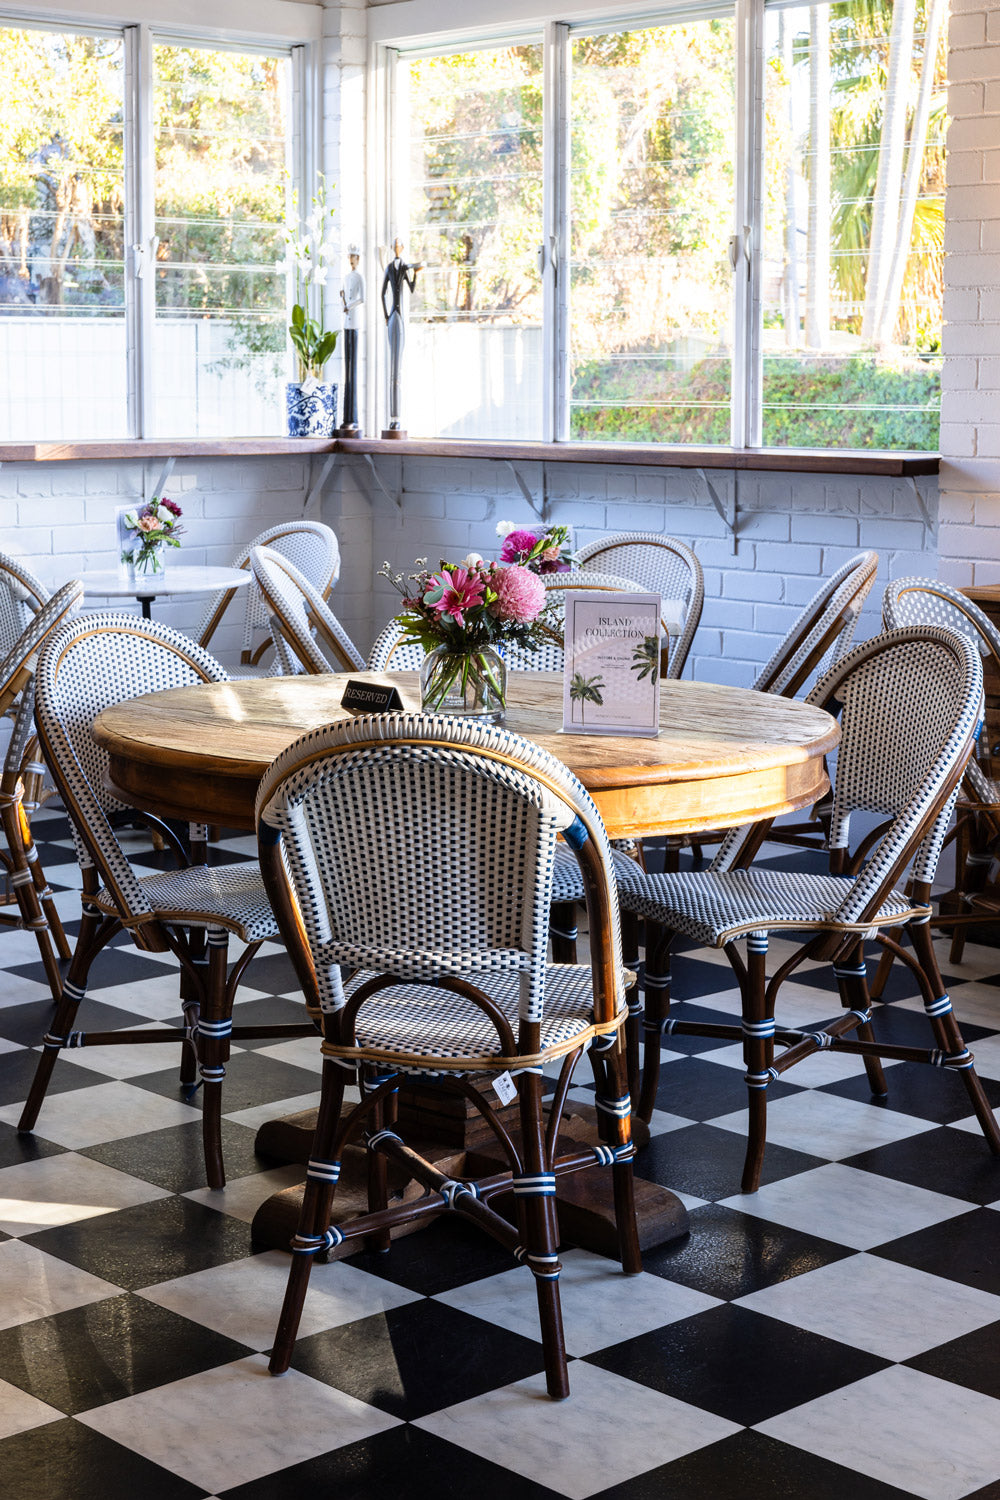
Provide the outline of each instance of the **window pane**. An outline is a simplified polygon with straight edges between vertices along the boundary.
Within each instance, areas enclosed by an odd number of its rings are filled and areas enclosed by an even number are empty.
[[[401,62],[398,71],[402,127],[407,132],[409,184],[399,201],[408,203],[409,231],[406,260],[423,263],[412,300],[401,384],[403,427],[427,436],[534,439],[542,435],[542,307],[537,255],[542,237],[542,48],[530,45]]]
[[[921,450],[937,448],[941,355],[944,217],[945,5],[942,0],[918,0],[915,7],[872,0],[864,6],[841,4],[797,7],[768,14],[766,26],[766,121],[763,376],[763,441],[765,445]]]
[[[286,281],[274,267],[284,250],[282,226],[286,207],[291,59],[207,48],[157,45],[154,50],[154,119],[156,162],[156,307],[154,353],[154,430],[160,434],[237,435],[281,432],[284,427],[284,385],[289,369],[285,328]]]
[[[123,258],[123,48],[121,39],[52,31],[0,29],[0,438],[15,440],[121,437],[127,433],[127,406]]]
[[[734,220],[735,103],[734,24],[728,17],[576,39],[572,47],[571,99],[570,436],[576,440],[717,443],[730,442],[732,280],[727,251]]]

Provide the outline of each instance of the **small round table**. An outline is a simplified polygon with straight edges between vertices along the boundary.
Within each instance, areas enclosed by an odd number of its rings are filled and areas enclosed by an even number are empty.
[[[158,597],[189,595],[240,588],[253,582],[252,571],[244,569],[206,565],[170,563],[162,572],[127,577],[115,570],[103,570],[77,574],[84,586],[86,594],[109,598],[136,598],[140,603],[143,618],[151,619],[151,604]]]

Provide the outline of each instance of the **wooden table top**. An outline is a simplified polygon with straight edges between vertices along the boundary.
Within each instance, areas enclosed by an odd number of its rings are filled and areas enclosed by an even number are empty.
[[[661,735],[656,739],[561,734],[562,673],[512,673],[509,685],[507,727],[539,743],[575,772],[594,797],[613,837],[704,831],[769,817],[811,805],[827,790],[824,756],[837,745],[840,730],[831,715],[805,703],[727,686],[667,680],[661,686]],[[160,815],[251,829],[258,781],[274,758],[300,734],[345,716],[339,704],[348,677],[395,683],[407,708],[419,708],[417,673],[355,673],[245,680],[180,688],[146,695],[107,708],[95,720],[94,737],[109,751],[109,788],[125,802]]]

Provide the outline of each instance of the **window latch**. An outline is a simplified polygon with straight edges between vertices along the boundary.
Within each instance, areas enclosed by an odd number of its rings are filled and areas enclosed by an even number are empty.
[[[743,235],[737,234],[730,236],[728,244],[728,256],[731,268],[735,272],[739,265],[741,258],[749,269],[750,261],[751,226],[744,225]]]
[[[143,279],[145,271],[147,248],[142,242],[136,242],[131,246],[133,257],[134,273],[137,279]],[[154,234],[149,237],[148,244],[148,253],[151,263],[155,263],[156,253],[160,237]]]

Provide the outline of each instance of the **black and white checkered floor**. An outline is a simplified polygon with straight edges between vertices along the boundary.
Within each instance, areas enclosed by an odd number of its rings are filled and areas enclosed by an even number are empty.
[[[819,1055],[773,1088],[763,1188],[753,1198],[738,1195],[745,1098],[739,1049],[702,1039],[670,1043],[652,1141],[637,1171],[684,1194],[692,1220],[688,1239],[646,1254],[643,1275],[626,1280],[612,1262],[569,1248],[562,1283],[573,1396],[561,1405],[545,1400],[532,1280],[491,1242],[453,1222],[438,1224],[392,1249],[316,1269],[292,1371],[276,1381],[264,1369],[287,1271],[283,1253],[252,1254],[248,1225],[261,1199],[300,1176],[298,1168],[269,1169],[252,1151],[258,1124],[315,1102],[319,1062],[314,1042],[252,1043],[235,1052],[225,1086],[227,1190],[204,1189],[197,1108],[180,1100],[173,1047],[90,1048],[61,1058],[33,1140],[14,1133],[51,1005],[32,935],[0,928],[0,1493],[28,1500],[94,1500],[136,1493],[149,1500],[419,1497],[639,1500],[778,1497],[863,1500],[1000,1498],[1000,1164],[987,1154],[958,1078],[902,1063],[890,1067],[890,1098],[873,1106],[856,1060]],[[157,1026],[178,1012],[172,963],[121,946],[98,962],[83,1027]],[[945,975],[992,1101],[1000,1104],[1000,950],[969,944],[965,963]],[[275,946],[253,965],[238,1008],[245,1016],[300,1017],[290,966]],[[689,1015],[736,1011],[728,966],[701,957],[677,960],[675,993]],[[78,880],[64,819],[48,811],[34,825],[61,910],[72,923]],[[785,988],[781,1014],[792,1025],[820,1021],[838,1010],[825,970],[814,966]],[[877,1018],[882,1035],[906,1042],[926,1025],[898,975]],[[248,856],[250,840],[223,842],[223,856]]]

